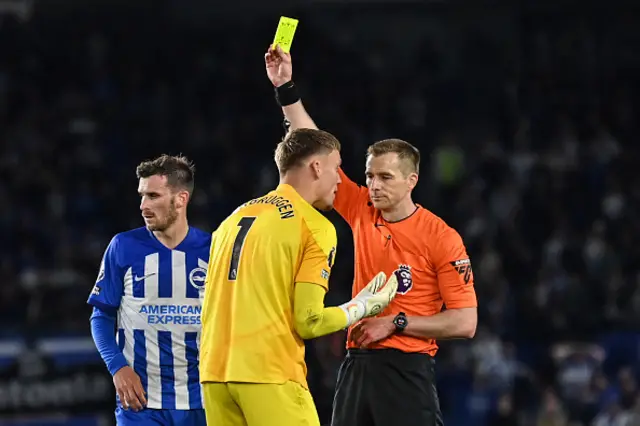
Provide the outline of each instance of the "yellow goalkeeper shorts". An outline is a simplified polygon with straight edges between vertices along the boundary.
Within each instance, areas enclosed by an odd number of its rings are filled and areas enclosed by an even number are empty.
[[[202,384],[207,425],[242,426],[319,426],[319,420],[314,402],[309,391],[296,382],[289,381],[283,384],[237,383],[227,383],[207,382]]]

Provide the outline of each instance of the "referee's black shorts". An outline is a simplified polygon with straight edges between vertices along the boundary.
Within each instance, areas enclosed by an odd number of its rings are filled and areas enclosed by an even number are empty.
[[[435,362],[430,355],[418,353],[406,353],[393,349],[350,349],[339,370],[333,407],[332,426],[442,426],[443,421],[436,389],[434,372]]]

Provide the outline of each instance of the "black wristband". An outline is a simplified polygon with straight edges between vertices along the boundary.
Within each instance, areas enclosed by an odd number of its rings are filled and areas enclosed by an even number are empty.
[[[282,107],[294,104],[300,100],[300,96],[296,86],[292,80],[280,86],[275,88],[275,97],[279,105]]]

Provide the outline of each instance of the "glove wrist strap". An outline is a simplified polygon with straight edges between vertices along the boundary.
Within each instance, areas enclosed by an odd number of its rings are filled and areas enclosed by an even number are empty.
[[[347,327],[349,327],[364,317],[365,311],[364,304],[356,299],[350,301],[339,306],[339,307],[345,314],[347,318]]]

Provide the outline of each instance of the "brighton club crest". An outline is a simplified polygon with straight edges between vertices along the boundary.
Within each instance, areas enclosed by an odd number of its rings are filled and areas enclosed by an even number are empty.
[[[407,265],[399,265],[399,268],[393,272],[397,278],[398,284],[397,294],[403,295],[410,291],[412,287],[413,283],[412,279],[411,266]]]
[[[206,269],[199,267],[192,269],[189,275],[189,281],[191,285],[199,291],[203,291],[204,289],[206,274]]]

